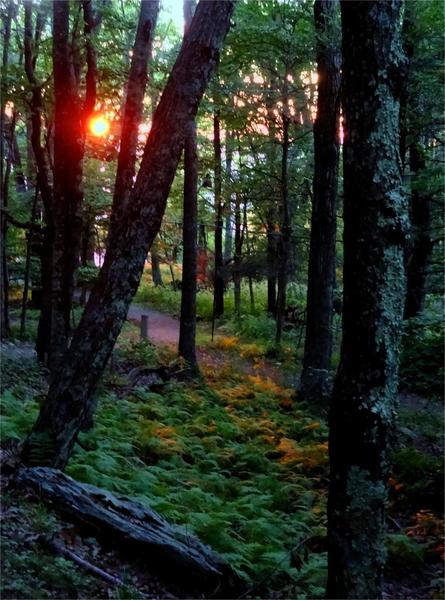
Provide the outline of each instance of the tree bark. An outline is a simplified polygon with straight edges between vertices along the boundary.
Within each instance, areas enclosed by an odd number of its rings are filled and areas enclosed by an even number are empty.
[[[337,0],[316,0],[314,7],[315,28],[318,36],[317,51],[318,90],[317,115],[314,124],[314,170],[310,249],[308,275],[306,337],[304,350],[303,369],[301,377],[301,390],[304,397],[315,402],[326,401],[329,394],[329,372],[331,360],[332,340],[333,293],[334,285],[336,229],[336,204],[339,154],[339,142],[340,76],[341,56],[339,34],[335,26],[338,4]]]
[[[405,62],[400,42],[400,1],[389,1],[342,2],[343,66],[343,105],[345,121],[344,155],[344,306],[343,335],[340,364],[334,387],[330,416],[330,481],[328,507],[328,598],[381,598],[385,549],[384,512],[389,464],[389,446],[395,418],[398,371],[398,356],[404,295],[403,251],[407,228],[406,204],[402,194],[399,147],[399,100]]]
[[[409,245],[407,252],[406,272],[407,278],[407,292],[404,311],[404,319],[416,317],[422,312],[425,303],[427,271],[433,248],[430,232],[431,226],[431,208],[429,196],[419,189],[416,179],[425,168],[424,149],[417,143],[412,143],[409,149],[411,177],[412,186],[410,202],[410,216],[412,241]]]
[[[51,278],[51,308],[52,312],[50,342],[48,364],[54,373],[67,347],[71,328],[71,315],[75,273],[77,269],[82,230],[83,176],[82,164],[84,153],[84,134],[81,105],[69,39],[69,22],[70,4],[66,2],[54,2],[53,7],[53,61],[55,106],[54,113],[54,164],[53,169],[54,191],[54,200],[52,210],[54,230],[53,260]]]
[[[74,442],[83,423],[88,420],[95,407],[94,392],[124,322],[132,299],[137,289],[149,248],[160,227],[170,189],[184,143],[187,125],[196,114],[198,105],[218,60],[221,46],[229,27],[234,3],[220,0],[199,4],[154,116],[151,130],[148,137],[141,166],[125,213],[112,223],[105,261],[70,346],[52,382],[36,423],[24,446],[23,458],[26,462],[62,467],[66,465]]]
[[[198,375],[199,371],[196,353],[195,341],[196,337],[196,303],[197,281],[197,219],[198,167],[196,124],[195,119],[189,123],[184,146],[184,187],[183,210],[183,263],[181,299],[180,328],[178,350],[179,355],[183,357],[192,376]],[[184,0],[184,31],[186,35],[190,27],[195,6],[194,0]]]

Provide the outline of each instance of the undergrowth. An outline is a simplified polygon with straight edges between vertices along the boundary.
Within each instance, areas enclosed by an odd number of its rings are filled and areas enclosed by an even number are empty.
[[[256,582],[270,572],[270,587],[286,580],[301,594],[313,597],[323,593],[325,555],[312,555],[306,561],[292,554],[292,549],[305,539],[324,535],[325,494],[324,490],[327,462],[326,427],[294,407],[293,414],[289,414],[290,392],[280,388],[270,381],[253,376],[245,383],[237,373],[227,371],[211,378],[211,386],[168,384],[161,395],[138,387],[122,401],[110,392],[102,397],[94,430],[82,436],[67,470],[73,477],[129,495],[149,504],[167,518],[188,528],[221,553],[242,576]]]
[[[165,386],[161,395],[139,387],[118,399],[121,389],[104,391],[101,395],[93,431],[81,434],[67,471],[73,477],[138,499],[147,503],[170,520],[183,525],[225,556],[234,568],[249,582],[257,582],[266,577],[268,588],[286,588],[291,596],[318,597],[322,594],[325,582],[326,555],[323,551],[309,552],[310,540],[325,537],[325,493],[327,470],[326,425],[314,420],[298,406],[290,391],[258,376],[246,378],[227,367],[216,373],[212,367],[203,368],[208,385],[171,383]],[[2,397],[7,436],[22,437],[31,426],[37,411],[37,402],[27,397],[27,411],[17,409],[25,398],[10,390]]]
[[[401,386],[421,394],[439,397],[443,395],[444,369],[444,326],[443,315],[429,312],[419,317],[411,319],[405,322],[404,326],[400,367],[400,380]]]

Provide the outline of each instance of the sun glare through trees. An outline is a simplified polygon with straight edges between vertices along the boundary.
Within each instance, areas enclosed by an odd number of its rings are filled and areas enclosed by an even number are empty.
[[[110,124],[108,120],[104,116],[100,115],[96,115],[91,118],[88,123],[89,127],[89,131],[95,136],[100,137],[105,136],[109,132],[110,128]]]

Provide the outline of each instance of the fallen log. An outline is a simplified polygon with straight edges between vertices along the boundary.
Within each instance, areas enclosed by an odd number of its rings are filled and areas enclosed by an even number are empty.
[[[96,537],[99,541],[107,543],[117,550],[125,553],[125,556],[142,560],[161,574],[168,575],[170,583],[181,584],[185,589],[224,598],[235,597],[241,592],[243,587],[240,579],[224,559],[208,546],[179,526],[170,524],[153,510],[124,496],[117,496],[107,491],[88,484],[78,482],[58,470],[45,467],[20,468],[15,475],[16,484],[32,489],[38,494],[39,498],[65,517]]]

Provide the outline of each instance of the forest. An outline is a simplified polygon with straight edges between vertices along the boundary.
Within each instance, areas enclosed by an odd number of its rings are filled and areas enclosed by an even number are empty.
[[[441,599],[444,594],[444,431],[443,408],[444,352],[444,3],[439,0],[0,0],[2,38],[0,119],[1,523],[1,594],[4,599],[272,598],[277,599]]]

